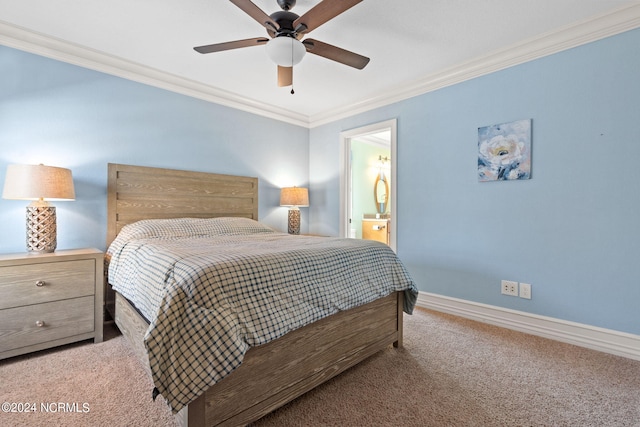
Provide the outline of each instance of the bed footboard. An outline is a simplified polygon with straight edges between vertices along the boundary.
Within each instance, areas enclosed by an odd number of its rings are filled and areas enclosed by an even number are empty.
[[[256,420],[326,381],[370,356],[392,344],[396,347],[402,346],[403,292],[397,292],[386,297],[356,308],[338,313],[294,331],[270,343],[250,349],[245,356],[243,364],[229,376],[213,386],[204,394],[176,416],[182,426],[236,426],[246,424]],[[132,343],[135,352],[149,372],[147,356],[142,339],[147,327],[145,320],[130,305],[123,297],[116,294],[116,324]]]

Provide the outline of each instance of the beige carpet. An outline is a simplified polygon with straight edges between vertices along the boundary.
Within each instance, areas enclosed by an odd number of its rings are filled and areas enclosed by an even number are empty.
[[[405,316],[405,347],[402,351],[389,348],[281,409],[254,423],[254,427],[275,426],[640,426],[640,362],[560,343],[451,316],[419,309],[413,316]],[[102,344],[81,343],[0,362],[0,402],[35,402],[37,413],[0,413],[0,426],[174,426],[173,421],[165,404],[160,399],[153,403],[150,397],[152,386],[121,335],[107,328],[107,340]],[[41,413],[40,403],[68,403],[64,407],[78,412]]]

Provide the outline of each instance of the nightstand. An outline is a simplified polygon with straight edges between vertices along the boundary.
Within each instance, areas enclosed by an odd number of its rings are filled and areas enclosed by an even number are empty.
[[[91,338],[96,342],[101,342],[103,338],[103,252],[96,249],[79,249],[75,250],[62,250],[46,254],[16,254],[0,255],[0,359]]]

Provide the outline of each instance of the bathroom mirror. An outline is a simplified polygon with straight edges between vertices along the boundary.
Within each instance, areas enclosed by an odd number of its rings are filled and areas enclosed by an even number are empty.
[[[377,213],[382,214],[386,213],[387,207],[388,207],[389,187],[387,180],[384,174],[379,174],[376,178],[374,185],[374,197],[376,205]]]

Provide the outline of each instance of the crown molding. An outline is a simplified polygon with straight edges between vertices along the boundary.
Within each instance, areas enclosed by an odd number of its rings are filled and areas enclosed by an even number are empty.
[[[188,79],[168,73],[92,49],[51,37],[0,21],[0,44],[53,59],[112,75],[174,92],[262,116],[304,127],[308,127],[308,117],[305,115],[275,107]]]
[[[236,109],[307,128],[315,127],[378,108],[533,60],[601,39],[640,27],[640,4],[633,4],[576,24],[571,25],[507,47],[409,83],[400,85],[375,96],[341,108],[310,116],[272,106],[232,93],[94,50],[89,48],[50,37],[0,21],[0,44],[64,62],[80,66]]]
[[[420,79],[411,83],[400,85],[376,96],[342,108],[309,117],[309,127],[315,127],[388,105],[501,70],[595,41],[640,27],[640,4],[633,4],[602,15],[543,34],[509,46]]]

